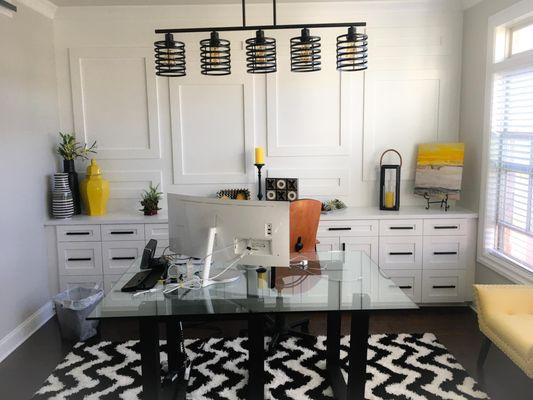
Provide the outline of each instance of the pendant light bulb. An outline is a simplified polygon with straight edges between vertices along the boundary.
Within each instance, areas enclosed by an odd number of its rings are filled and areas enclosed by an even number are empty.
[[[296,72],[308,72],[319,71],[321,68],[321,38],[317,36],[311,36],[308,28],[303,28],[299,37],[290,38],[291,66],[291,71]]]
[[[164,40],[155,42],[154,44],[156,71],[156,75],[160,76],[175,77],[186,76],[185,49],[185,44],[179,41],[175,41],[171,33],[166,33]]]
[[[337,70],[346,71],[359,71],[367,69],[367,46],[368,36],[365,34],[357,33],[355,26],[349,26],[347,34],[338,36],[337,39]]]
[[[218,32],[212,31],[209,39],[200,40],[200,51],[201,73],[204,75],[227,75],[231,73],[231,65],[230,42],[227,40],[220,38]]]
[[[264,30],[257,30],[254,38],[250,38],[246,40],[247,72],[250,73],[271,73],[277,71],[276,48],[276,39],[265,37]]]

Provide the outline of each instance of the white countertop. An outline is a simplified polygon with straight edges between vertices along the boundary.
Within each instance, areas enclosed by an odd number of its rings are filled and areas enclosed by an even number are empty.
[[[69,219],[57,219],[51,218],[43,222],[45,226],[65,225],[106,224],[131,224],[168,223],[168,217],[166,213],[163,213],[152,216],[145,216],[140,212],[136,213],[120,212],[113,212],[105,215],[96,217],[85,215],[76,215]]]
[[[320,219],[326,221],[343,220],[386,219],[407,219],[420,218],[418,219],[437,218],[449,219],[458,218],[477,218],[477,213],[458,207],[452,207],[446,213],[438,205],[426,211],[424,206],[404,206],[398,211],[382,211],[375,207],[349,207],[343,210],[330,212],[322,215]],[[92,217],[85,215],[79,215],[75,216],[70,219],[50,219],[45,221],[44,226],[67,225],[102,224],[129,224],[140,223],[144,224],[155,223],[168,223],[168,217],[166,213],[159,214],[154,216],[145,216],[141,213],[114,212],[100,217]]]

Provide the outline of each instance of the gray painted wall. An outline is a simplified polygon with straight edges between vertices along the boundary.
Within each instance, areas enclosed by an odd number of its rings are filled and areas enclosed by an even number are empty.
[[[50,300],[45,236],[43,222],[48,214],[47,198],[48,186],[47,176],[54,172],[55,164],[52,147],[56,140],[58,125],[57,101],[52,21],[18,3],[19,10],[11,19],[0,14],[0,167],[1,173],[0,190],[0,280],[2,288],[0,292],[0,339],[6,335]]]
[[[486,56],[488,28],[488,18],[500,11],[521,0],[485,0],[475,6],[465,11],[463,22],[463,55],[460,130],[460,140],[465,143],[465,164],[463,182],[464,189],[462,203],[464,207],[474,210],[479,210],[480,187],[482,163],[483,131],[484,119],[484,94],[486,74]],[[508,279],[488,268],[478,263],[476,270],[476,283],[510,283]]]

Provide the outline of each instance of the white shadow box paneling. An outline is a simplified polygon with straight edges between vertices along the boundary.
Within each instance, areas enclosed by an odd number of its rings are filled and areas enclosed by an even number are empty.
[[[173,181],[174,184],[246,183],[253,181],[251,156],[254,140],[254,110],[253,87],[250,77],[242,76],[234,77],[218,77],[210,81],[210,77],[202,77],[195,79],[181,80],[175,79],[170,81],[170,105],[171,111]]]
[[[110,184],[110,198],[115,199],[139,199],[142,191],[147,189],[151,183],[152,186],[159,185],[158,191],[164,192],[163,188],[162,175],[161,170],[147,170],[143,171],[105,171],[105,178],[109,180]]]
[[[278,58],[280,64],[276,74],[269,74],[266,78],[267,110],[267,134],[268,156],[310,156],[349,155],[351,147],[351,135],[354,116],[353,97],[358,94],[353,75],[337,71],[335,67],[335,53],[327,49],[328,44],[324,41],[322,71],[310,73],[296,73],[290,71],[290,55],[287,46],[280,46]]]
[[[363,145],[363,180],[370,181],[377,179],[380,154],[386,149],[393,148],[399,151],[403,157],[402,180],[414,180],[417,152],[417,144],[437,141],[449,138],[448,129],[450,117],[449,112],[450,100],[449,80],[445,71],[437,70],[405,70],[403,71],[369,71],[366,76]]]
[[[308,196],[341,196],[348,195],[349,191],[349,169],[267,169],[267,177],[272,178],[299,178],[299,194],[300,198]]]
[[[98,159],[133,159],[160,158],[160,147],[157,92],[153,61],[152,49],[135,47],[130,48],[118,47],[94,47],[92,48],[73,48],[69,50],[74,120],[75,132],[86,142],[98,141]]]

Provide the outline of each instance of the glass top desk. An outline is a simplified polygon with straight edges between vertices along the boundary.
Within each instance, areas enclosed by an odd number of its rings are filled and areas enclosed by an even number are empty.
[[[139,260],[135,261],[130,268],[90,314],[89,319],[138,319],[140,326],[140,346],[142,373],[143,399],[155,399],[179,397],[185,398],[186,383],[182,369],[184,355],[179,352],[179,322],[188,320],[243,319],[248,320],[249,360],[249,377],[247,399],[264,399],[264,357],[265,315],[320,312],[327,313],[327,371],[335,397],[339,399],[364,399],[369,313],[374,310],[391,309],[409,309],[417,307],[403,291],[393,283],[365,253],[360,251],[323,252],[301,253],[292,257],[291,267],[267,268],[267,272],[258,272],[256,267],[241,265],[234,267],[242,274],[239,279],[230,283],[213,285],[198,289],[178,289],[169,294],[163,294],[163,284],[156,286],[155,291],[139,294],[120,292],[121,287],[139,270]],[[172,385],[161,387],[159,348],[159,322],[165,322],[167,330],[169,370],[179,376]],[[351,337],[348,358],[348,383],[344,381],[340,366],[340,337],[341,315],[344,311],[351,315],[350,329]]]

